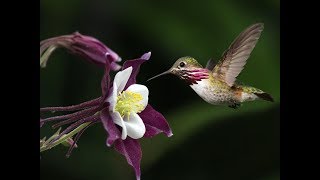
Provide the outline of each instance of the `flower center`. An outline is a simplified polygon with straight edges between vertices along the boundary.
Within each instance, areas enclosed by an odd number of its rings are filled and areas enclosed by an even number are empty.
[[[129,117],[131,112],[139,113],[143,110],[143,106],[141,102],[141,101],[143,98],[141,94],[132,92],[130,91],[123,91],[122,93],[121,91],[117,97],[117,102],[115,108],[115,110],[119,112],[122,117]]]

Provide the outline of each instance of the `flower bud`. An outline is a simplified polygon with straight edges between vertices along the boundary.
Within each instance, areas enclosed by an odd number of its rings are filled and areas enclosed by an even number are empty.
[[[80,56],[89,61],[100,66],[104,67],[107,61],[110,65],[110,69],[114,71],[118,70],[122,67],[116,63],[121,61],[121,57],[101,42],[93,37],[83,35],[78,32],[72,33],[74,34],[60,36],[47,39],[40,42],[40,66],[45,67],[48,60],[51,54],[55,49],[59,47],[63,47],[67,49],[72,53],[76,55]]]

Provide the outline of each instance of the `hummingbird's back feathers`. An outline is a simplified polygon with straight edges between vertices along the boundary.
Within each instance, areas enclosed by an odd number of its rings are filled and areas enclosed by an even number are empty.
[[[233,85],[237,77],[243,69],[247,59],[248,59],[258,40],[264,27],[263,23],[258,23],[249,27],[240,34],[233,42],[230,46],[224,53],[221,59],[218,64],[214,67],[213,71],[213,75],[227,83],[231,87]]]

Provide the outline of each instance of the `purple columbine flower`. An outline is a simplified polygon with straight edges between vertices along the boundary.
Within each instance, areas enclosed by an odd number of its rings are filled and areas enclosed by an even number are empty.
[[[168,137],[172,136],[172,132],[166,120],[163,115],[155,110],[148,103],[148,99],[149,91],[145,85],[136,84],[136,78],[141,64],[150,58],[151,52],[144,54],[141,58],[125,61],[121,71],[117,73],[111,86],[109,73],[110,69],[110,63],[105,63],[105,72],[101,82],[102,96],[93,100],[72,106],[64,107],[49,107],[39,109],[42,111],[77,111],[70,114],[42,119],[40,117],[40,126],[49,121],[60,121],[52,127],[58,127],[67,124],[73,123],[63,131],[59,136],[52,140],[53,142],[83,124],[88,123],[85,129],[83,129],[75,136],[73,144],[69,149],[67,155],[68,157],[84,130],[94,123],[102,122],[108,136],[106,143],[109,147],[113,145],[116,151],[125,156],[129,164],[134,168],[137,180],[139,180],[141,175],[140,166],[142,155],[141,148],[138,139],[145,137],[150,138],[162,132],[166,134]]]
[[[132,72],[132,66],[131,66],[117,73],[114,79],[113,84],[110,95],[106,100],[109,104],[109,112],[113,122],[122,128],[122,135],[121,137],[124,141],[128,136],[134,139],[139,139],[145,134],[146,130],[144,123],[138,114],[143,111],[146,107],[148,103],[149,90],[146,86],[138,84],[131,84],[125,91],[124,89]]]
[[[109,96],[106,101],[110,106],[104,108],[100,116],[105,128],[109,135],[107,141],[107,145],[110,146],[114,144],[115,149],[120,153],[126,157],[127,161],[134,169],[136,174],[136,178],[140,179],[141,174],[140,169],[140,163],[142,155],[141,148],[138,139],[144,137],[149,138],[154,136],[161,132],[163,132],[169,137],[173,135],[169,126],[163,115],[152,108],[152,106],[148,104],[148,95],[149,93],[147,87],[136,83],[136,76],[138,73],[140,65],[146,60],[140,59],[128,61],[124,62],[123,70],[116,74]],[[143,57],[149,59],[151,53],[143,55]]]
[[[78,32],[72,33],[74,34],[60,36],[47,39],[40,42],[40,66],[45,67],[48,60],[51,54],[56,48],[63,47],[67,49],[72,53],[82,57],[91,62],[100,66],[104,67],[107,60],[109,61],[111,70],[116,71],[122,67],[116,63],[121,61],[121,58],[113,51],[101,42],[93,37],[83,35]]]

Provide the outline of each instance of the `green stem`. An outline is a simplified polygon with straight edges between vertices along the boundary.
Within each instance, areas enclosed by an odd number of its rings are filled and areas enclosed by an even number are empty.
[[[64,135],[59,139],[57,140],[49,146],[44,146],[40,147],[40,152],[42,152],[46,150],[48,150],[60,144],[69,138],[70,138],[76,134],[90,124],[90,122],[89,122],[81,124],[79,127],[78,127],[69,133]]]

